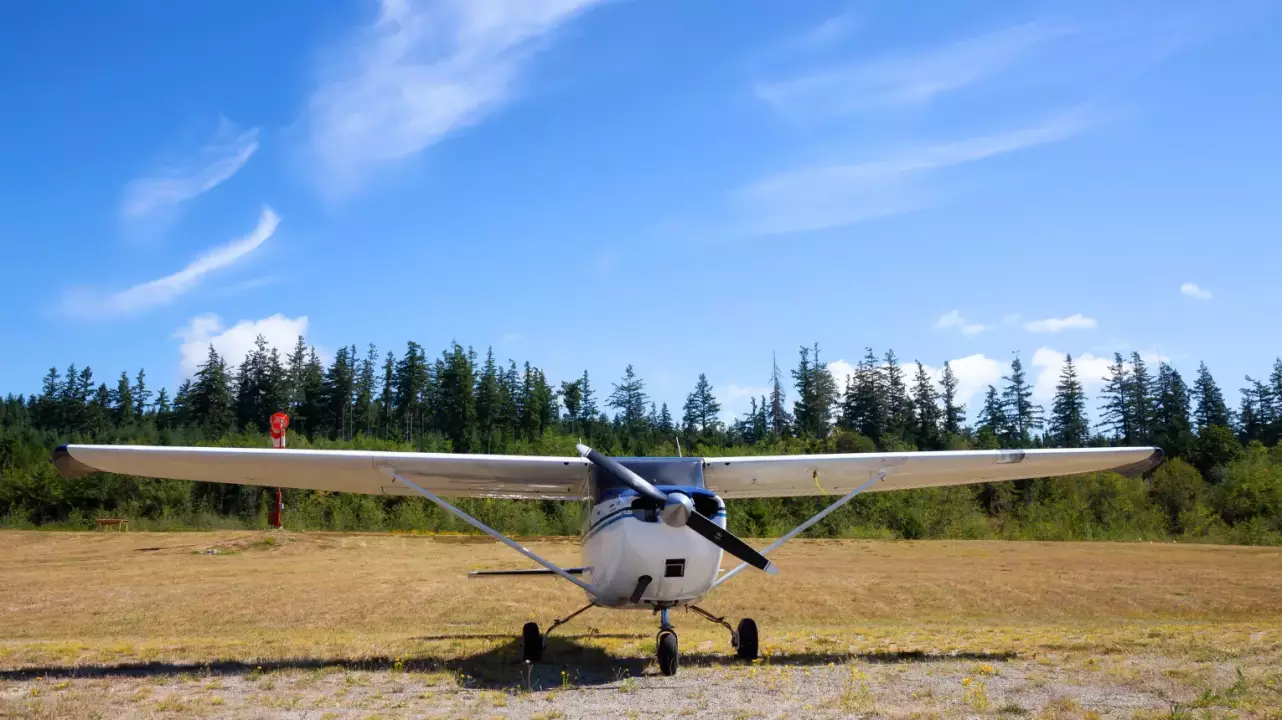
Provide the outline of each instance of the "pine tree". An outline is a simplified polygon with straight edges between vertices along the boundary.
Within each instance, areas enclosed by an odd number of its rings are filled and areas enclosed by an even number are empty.
[[[1129,399],[1130,413],[1134,436],[1131,443],[1138,445],[1146,445],[1152,442],[1155,407],[1157,401],[1153,380],[1144,361],[1138,352],[1132,352],[1131,357],[1131,369],[1129,388]]]
[[[1270,387],[1263,382],[1246,376],[1247,386],[1240,389],[1241,399],[1239,417],[1239,439],[1244,444],[1254,441],[1266,442],[1275,421]]]
[[[1179,373],[1164,362],[1160,362],[1159,366],[1156,389],[1157,401],[1154,411],[1153,440],[1169,457],[1187,457],[1194,440],[1190,415],[1190,393]]]
[[[966,416],[966,410],[965,405],[958,405],[956,401],[959,382],[949,363],[945,362],[943,369],[941,381],[942,391],[942,398],[944,403],[943,422],[943,430],[950,435],[957,435],[961,433]]]
[[[437,390],[440,403],[437,413],[437,426],[450,441],[454,452],[472,452],[475,444],[475,430],[477,419],[477,412],[474,391],[474,371],[470,354],[455,341],[451,350],[443,353],[441,367],[437,377]]]
[[[1011,375],[1002,378],[1006,383],[1001,399],[1005,405],[1008,431],[1011,441],[1018,447],[1027,447],[1031,441],[1031,432],[1042,427],[1044,423],[1042,407],[1031,402],[1033,387],[1027,382],[1020,358],[1017,354],[1011,363]]]
[[[386,439],[392,437],[396,423],[396,392],[395,388],[396,372],[396,360],[393,352],[389,350],[384,360],[382,377],[381,390],[378,403],[378,436]]]
[[[325,386],[325,372],[319,356],[314,347],[309,347],[306,361],[301,371],[301,405],[297,412],[297,418],[291,420],[291,430],[296,428],[299,433],[306,436],[310,439],[327,433],[326,423],[327,409]]]
[[[476,386],[476,421],[478,432],[479,449],[486,453],[497,452],[502,446],[502,433],[500,419],[500,377],[492,348],[488,348],[487,357]]]
[[[619,411],[618,417],[621,425],[634,441],[640,438],[642,432],[645,428],[645,411],[649,399],[644,389],[646,384],[635,375],[633,367],[630,363],[626,368],[622,382],[613,385],[613,391],[607,401],[608,406]]]
[[[314,432],[323,433],[338,439],[349,439],[355,435],[354,408],[354,394],[356,378],[355,355],[355,346],[339,348],[331,365],[324,375],[321,393],[324,398],[324,429],[317,427]]]
[[[1114,362],[1108,369],[1109,375],[1105,379],[1106,383],[1101,392],[1102,409],[1101,416],[1101,427],[1110,431],[1115,438],[1125,445],[1133,445],[1136,435],[1132,401],[1133,395],[1131,376],[1121,354],[1115,353]]]
[[[1087,415],[1087,399],[1071,356],[1066,354],[1064,367],[1061,371],[1053,402],[1051,415],[1048,425],[1049,438],[1060,447],[1076,448],[1085,446],[1090,436]]]
[[[870,346],[857,366],[855,374],[848,382],[842,416],[842,425],[867,437],[880,444],[887,431],[888,414],[885,381],[878,366],[878,360]]]
[[[355,387],[354,407],[355,431],[367,435],[373,434],[378,421],[378,409],[375,401],[376,381],[375,373],[378,360],[377,350],[374,344],[370,343],[365,357],[361,362],[358,370]]]
[[[706,435],[717,432],[720,424],[718,418],[721,407],[714,397],[711,386],[707,379],[706,374],[700,373],[694,390],[688,395],[683,408],[683,428],[688,435]]]
[[[908,430],[912,424],[912,412],[903,371],[893,350],[888,350],[884,358],[884,363],[881,369],[885,394],[886,427],[885,434],[896,440],[905,440]]]
[[[663,402],[659,413],[657,423],[657,428],[661,435],[666,438],[672,435],[675,428],[673,418],[666,402]]]
[[[223,359],[210,344],[206,360],[197,370],[194,383],[191,385],[189,403],[192,421],[203,427],[211,438],[217,438],[233,429],[235,418],[233,411],[233,402],[227,368]]]
[[[393,381],[393,417],[396,429],[396,436],[406,442],[414,442],[425,430],[426,410],[424,406],[424,398],[428,391],[429,375],[425,354],[417,343],[410,341],[405,354],[395,367]]]
[[[113,407],[113,420],[118,427],[133,422],[136,412],[133,397],[133,390],[127,373],[122,371],[117,384],[116,390],[109,396]]]
[[[132,392],[135,406],[135,418],[139,423],[143,420],[149,406],[151,396],[151,392],[146,386],[144,369],[140,369],[137,374]]]
[[[596,419],[600,411],[596,403],[595,394],[591,387],[588,371],[585,369],[583,374],[579,380],[580,388],[580,410],[577,417],[582,427],[589,428],[591,423]]]
[[[932,381],[921,362],[916,361],[912,404],[915,415],[914,434],[918,448],[924,450],[942,449],[944,445],[941,436],[941,414],[938,402],[939,398]]]
[[[777,359],[772,354],[772,371],[768,415],[771,435],[777,439],[788,435],[791,424],[791,419],[786,409],[785,400],[785,395],[780,368],[777,363]]]
[[[1204,362],[1199,365],[1198,375],[1193,390],[1193,394],[1196,403],[1194,416],[1196,421],[1199,433],[1206,428],[1213,426],[1230,427],[1230,420],[1228,410],[1223,395]]]
[[[172,420],[172,409],[169,398],[167,388],[161,387],[156,396],[155,409],[154,414],[156,426],[161,430],[165,430],[170,427]]]
[[[995,387],[989,384],[985,397],[983,406],[977,418],[977,426],[982,430],[988,431],[994,439],[999,439],[1007,435],[1007,429],[1011,424],[1007,417],[1007,408]]]

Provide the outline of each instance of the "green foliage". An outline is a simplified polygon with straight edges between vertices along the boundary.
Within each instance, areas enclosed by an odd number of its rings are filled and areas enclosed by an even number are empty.
[[[281,408],[292,415],[290,447],[396,451],[497,453],[569,456],[580,438],[610,454],[677,455],[718,456],[841,453],[1098,444],[1108,440],[1089,437],[1081,382],[1070,359],[1061,375],[1046,435],[1034,435],[1042,420],[1017,357],[1002,389],[989,387],[976,429],[963,427],[964,411],[956,403],[957,378],[947,365],[938,384],[919,362],[909,378],[892,350],[880,358],[870,349],[840,393],[815,345],[803,348],[792,376],[796,393],[790,415],[780,369],[773,364],[768,394],[751,400],[748,414],[725,427],[714,389],[702,373],[683,409],[683,428],[678,429],[666,404],[657,409],[631,365],[607,399],[616,416],[602,414],[587,373],[554,389],[540,368],[484,357],[454,342],[434,362],[412,341],[400,357],[390,351],[380,365],[375,347],[359,358],[355,346],[340,348],[327,368],[301,338],[284,360],[262,338],[234,370],[211,348],[201,368],[173,394],[148,389],[144,372],[121,374],[113,389],[95,381],[91,368],[50,369],[37,396],[6,396],[0,404],[0,525],[91,529],[95,516],[124,515],[138,529],[265,527],[270,493],[264,488],[99,474],[73,479],[60,476],[49,461],[50,449],[66,442],[267,447],[267,418]],[[1282,404],[1282,360],[1275,364],[1268,382],[1249,380],[1243,410],[1234,426],[1204,365],[1194,392],[1163,362],[1151,380],[1141,357],[1117,355],[1105,394],[1115,442],[1144,437],[1162,443],[1169,460],[1147,479],[1100,473],[1086,476],[871,494],[857,498],[807,531],[814,537],[1102,539],[1181,539],[1205,542],[1282,544]],[[421,498],[343,495],[292,489],[284,492],[287,525],[299,529],[472,532],[471,528]],[[502,531],[526,535],[573,535],[582,525],[582,505],[571,503],[471,499],[459,505]],[[834,499],[821,497],[730,500],[731,530],[747,536],[775,536],[794,527]]]

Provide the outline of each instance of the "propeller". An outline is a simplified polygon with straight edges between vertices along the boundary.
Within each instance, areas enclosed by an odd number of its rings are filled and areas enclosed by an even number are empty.
[[[690,497],[683,493],[665,493],[617,461],[582,444],[577,444],[577,449],[583,457],[642,495],[660,505],[659,515],[663,522],[672,527],[688,527],[725,551],[752,566],[771,574],[778,574],[778,568],[759,552],[696,510]]]

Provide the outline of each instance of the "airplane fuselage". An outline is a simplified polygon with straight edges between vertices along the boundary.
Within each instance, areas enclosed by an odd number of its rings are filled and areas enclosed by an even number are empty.
[[[672,527],[659,518],[658,507],[629,488],[621,487],[602,473],[593,473],[590,491],[592,506],[584,521],[581,551],[590,582],[597,592],[591,601],[605,607],[649,609],[691,604],[708,593],[717,578],[723,551],[687,527]],[[667,493],[678,492],[691,497],[696,510],[724,529],[726,521],[725,502],[704,487],[701,459],[620,458],[620,462]]]

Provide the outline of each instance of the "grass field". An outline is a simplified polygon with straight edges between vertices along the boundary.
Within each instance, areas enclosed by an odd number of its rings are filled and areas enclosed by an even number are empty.
[[[545,625],[582,605],[582,592],[555,579],[468,580],[469,569],[527,567],[522,558],[488,539],[316,533],[72,533],[0,532],[0,717],[681,717],[1175,717],[1282,718],[1282,549],[1173,544],[795,541],[774,555],[782,575],[743,574],[705,599],[704,607],[733,620],[753,616],[761,628],[762,660],[748,665],[733,660],[727,632],[689,613],[674,613],[682,648],[682,672],[672,679],[659,676],[652,660],[656,619],[648,613],[592,610],[557,631],[544,664],[526,668],[514,636],[528,619]],[[526,543],[554,560],[577,565],[577,543],[550,538]]]

